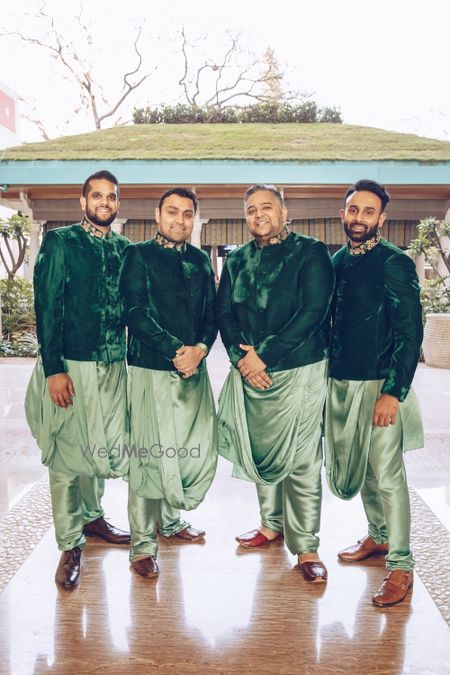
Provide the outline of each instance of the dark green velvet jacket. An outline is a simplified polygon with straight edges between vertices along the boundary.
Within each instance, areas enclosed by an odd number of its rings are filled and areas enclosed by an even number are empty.
[[[97,238],[83,230],[80,224],[50,230],[44,238],[35,264],[34,277],[35,307],[39,347],[46,377],[67,371],[63,358],[81,361],[93,361],[114,362],[125,358],[125,333],[119,291],[119,276],[124,250],[130,241],[112,231],[106,238]]]
[[[337,379],[360,380],[386,379],[381,392],[393,395],[403,402],[408,392],[417,366],[423,334],[423,329],[418,280],[414,261],[393,244],[382,239],[374,248],[361,255],[351,255],[347,246],[339,250],[333,257],[336,276],[336,288],[333,306],[332,344],[330,362],[330,376]]]
[[[217,335],[217,330],[214,313],[215,293],[214,275],[208,254],[187,243],[183,249],[165,248],[152,240],[128,246],[121,274],[120,286],[125,308],[125,318],[129,329],[127,358],[128,364],[158,370],[175,370],[172,360],[181,346],[203,343],[210,349]]]
[[[279,371],[307,365],[325,359],[328,352],[329,322],[327,318],[334,287],[334,271],[326,246],[318,240],[291,232],[287,239],[277,244],[259,247],[254,240],[229,254],[222,274],[218,292],[217,313],[221,335],[231,361],[235,366],[244,353],[239,347],[240,343],[254,345],[257,353],[271,371]]]

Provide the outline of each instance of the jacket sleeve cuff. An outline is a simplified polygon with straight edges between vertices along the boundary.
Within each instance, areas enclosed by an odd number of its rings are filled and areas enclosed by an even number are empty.
[[[195,346],[197,346],[201,348],[205,355],[206,356],[208,355],[209,351],[208,346],[203,342],[197,342]]]
[[[233,366],[237,366],[237,364],[241,358],[245,357],[245,352],[238,347],[231,345],[227,350],[230,360],[233,365]]]
[[[402,386],[394,384],[389,383],[386,381],[381,390],[381,394],[387,394],[396,397],[400,403],[404,401],[411,387]]]
[[[165,346],[163,353],[164,357],[171,361],[176,357],[177,350],[184,346],[182,341],[175,337],[168,338],[167,347]]]
[[[56,356],[51,358],[42,358],[44,373],[46,378],[50,377],[54,375],[67,372],[67,367],[65,363],[63,358],[59,356]]]

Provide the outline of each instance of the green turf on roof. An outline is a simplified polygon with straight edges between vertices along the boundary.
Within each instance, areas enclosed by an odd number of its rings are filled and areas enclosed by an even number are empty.
[[[450,142],[428,139],[414,135],[352,125],[334,124],[194,124],[188,125],[137,125],[113,128],[74,136],[67,136],[41,143],[26,144],[5,150],[0,155],[1,160],[125,160],[133,159],[152,160],[215,159],[324,161],[333,160],[369,161],[374,160],[420,161],[427,162],[450,161]]]

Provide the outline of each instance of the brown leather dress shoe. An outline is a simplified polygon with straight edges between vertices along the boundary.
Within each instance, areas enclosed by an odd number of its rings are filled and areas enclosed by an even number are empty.
[[[317,560],[298,562],[298,565],[306,581],[313,583],[322,583],[326,582],[328,577],[327,570],[325,566],[321,561]]]
[[[172,537],[180,539],[189,542],[194,542],[204,537],[206,535],[205,531],[199,530],[190,526],[188,526],[182,530],[172,535]]]
[[[153,578],[158,576],[159,572],[159,568],[155,556],[150,556],[148,557],[142,558],[135,560],[131,563],[131,568],[137,573],[142,576],[146,578]]]
[[[85,524],[83,529],[83,533],[88,536],[98,537],[112,544],[123,545],[130,544],[130,534],[112,525],[103,518],[105,517],[100,517],[100,518]]]
[[[278,539],[283,537],[283,535],[280,531],[275,539],[269,539],[263,534],[257,530],[253,530],[236,537],[236,541],[242,546],[248,548],[254,548],[268,545],[274,541]]]
[[[78,547],[68,550],[62,552],[55,575],[55,580],[58,585],[65,589],[70,589],[75,588],[78,584],[80,579],[81,565],[81,556],[82,550]]]
[[[377,593],[373,596],[372,601],[375,605],[383,607],[393,605],[402,601],[413,584],[413,572],[399,569],[395,570],[389,570],[387,575]]]
[[[388,543],[377,544],[371,537],[365,536],[354,545],[343,550],[338,553],[338,557],[341,561],[348,562],[352,562],[364,560],[372,556],[379,555],[386,555],[388,552]]]

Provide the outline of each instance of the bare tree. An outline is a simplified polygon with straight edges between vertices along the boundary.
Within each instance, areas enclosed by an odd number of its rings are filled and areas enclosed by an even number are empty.
[[[199,50],[199,39],[189,40],[184,26],[181,31],[181,50],[183,62],[183,71],[179,83],[183,90],[184,98],[189,105],[212,105],[220,108],[233,101],[237,103],[251,100],[262,102],[294,100],[305,95],[298,92],[284,92],[282,86],[283,75],[272,51],[269,47],[261,58],[248,52],[244,53],[242,46],[242,34],[227,30],[229,43],[224,54],[219,59],[206,56],[199,62],[195,55]]]
[[[139,44],[142,32],[142,26],[137,29],[132,46],[137,65],[131,70],[121,75],[122,85],[119,93],[113,100],[105,94],[104,87],[95,80],[89,54],[95,55],[93,44],[93,36],[83,16],[83,6],[80,1],[79,10],[74,19],[83,41],[87,47],[88,56],[83,55],[79,44],[67,40],[63,30],[55,17],[50,14],[44,1],[31,16],[36,19],[42,36],[37,37],[36,34],[26,34],[20,30],[0,30],[0,38],[15,38],[29,46],[45,52],[53,58],[67,78],[76,84],[80,98],[80,105],[71,113],[78,113],[82,110],[88,111],[92,118],[96,129],[102,128],[102,124],[114,116],[132,92],[139,88],[155,71],[156,67],[144,71],[144,60]],[[48,140],[48,135],[43,123],[30,102],[22,97],[22,101],[27,103],[31,111],[25,112],[24,117],[36,125],[44,138]],[[122,120],[114,121],[120,124]]]

